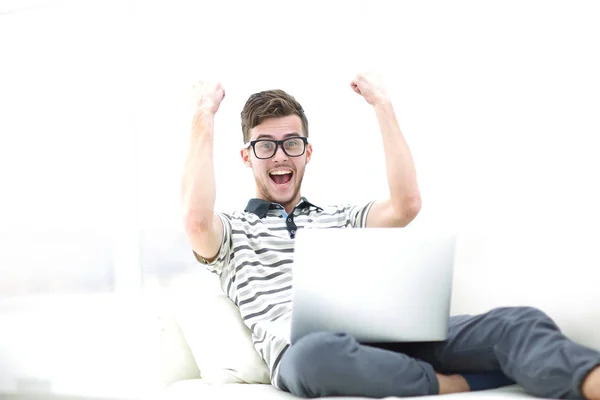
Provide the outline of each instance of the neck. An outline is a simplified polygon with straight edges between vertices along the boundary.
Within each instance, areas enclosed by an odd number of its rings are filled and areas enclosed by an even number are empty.
[[[288,214],[292,213],[293,210],[295,206],[299,202],[300,198],[298,196],[298,199],[292,203],[288,203],[287,205],[283,205],[286,212]]]

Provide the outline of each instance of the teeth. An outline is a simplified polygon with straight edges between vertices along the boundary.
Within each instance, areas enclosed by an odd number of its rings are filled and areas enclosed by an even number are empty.
[[[271,171],[270,174],[271,175],[279,175],[290,174],[293,172],[290,170],[279,170],[275,171]]]

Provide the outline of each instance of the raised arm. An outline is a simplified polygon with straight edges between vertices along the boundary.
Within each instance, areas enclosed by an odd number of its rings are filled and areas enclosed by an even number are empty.
[[[214,117],[225,94],[224,90],[220,84],[215,82],[200,82],[194,88],[194,112],[192,120],[189,148],[185,162],[181,188],[181,200],[184,226],[186,234],[194,251],[208,261],[212,261],[218,254],[222,240],[223,232],[223,226],[221,221],[214,211],[216,193],[213,154]]]
[[[382,136],[386,165],[387,177],[390,194],[389,198],[375,202],[368,213],[366,227],[403,227],[407,225],[417,216],[421,206],[421,200],[417,180],[415,167],[411,153],[398,124],[392,104],[382,84],[377,76],[369,74],[359,74],[351,83],[352,90],[363,96],[368,103],[374,108]]]

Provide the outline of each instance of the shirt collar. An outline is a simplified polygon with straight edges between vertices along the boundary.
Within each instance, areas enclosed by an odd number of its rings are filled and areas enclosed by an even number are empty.
[[[254,198],[250,199],[244,211],[255,214],[260,218],[264,218],[266,216],[269,209],[274,209],[282,206],[278,205],[280,204],[270,202],[262,199]],[[301,197],[300,201],[298,203],[293,209],[301,209],[309,207],[314,207],[318,210],[322,211],[323,209],[315,205],[308,201],[305,197]]]

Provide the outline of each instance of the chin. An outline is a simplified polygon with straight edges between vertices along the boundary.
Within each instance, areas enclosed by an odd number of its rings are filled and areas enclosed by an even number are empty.
[[[285,205],[293,201],[298,192],[297,188],[292,188],[284,193],[279,192],[279,193],[271,188],[268,188],[271,190],[267,190],[268,198],[271,202],[277,203],[283,205]]]
[[[271,195],[271,201],[278,204],[285,205],[293,201],[294,197],[294,193],[290,193],[292,194],[282,196],[282,195],[275,196]]]
[[[266,200],[286,206],[293,202],[298,195],[300,190],[299,182],[293,178],[286,186],[281,186],[274,183],[270,177],[268,177],[264,180],[258,181],[260,192]]]

